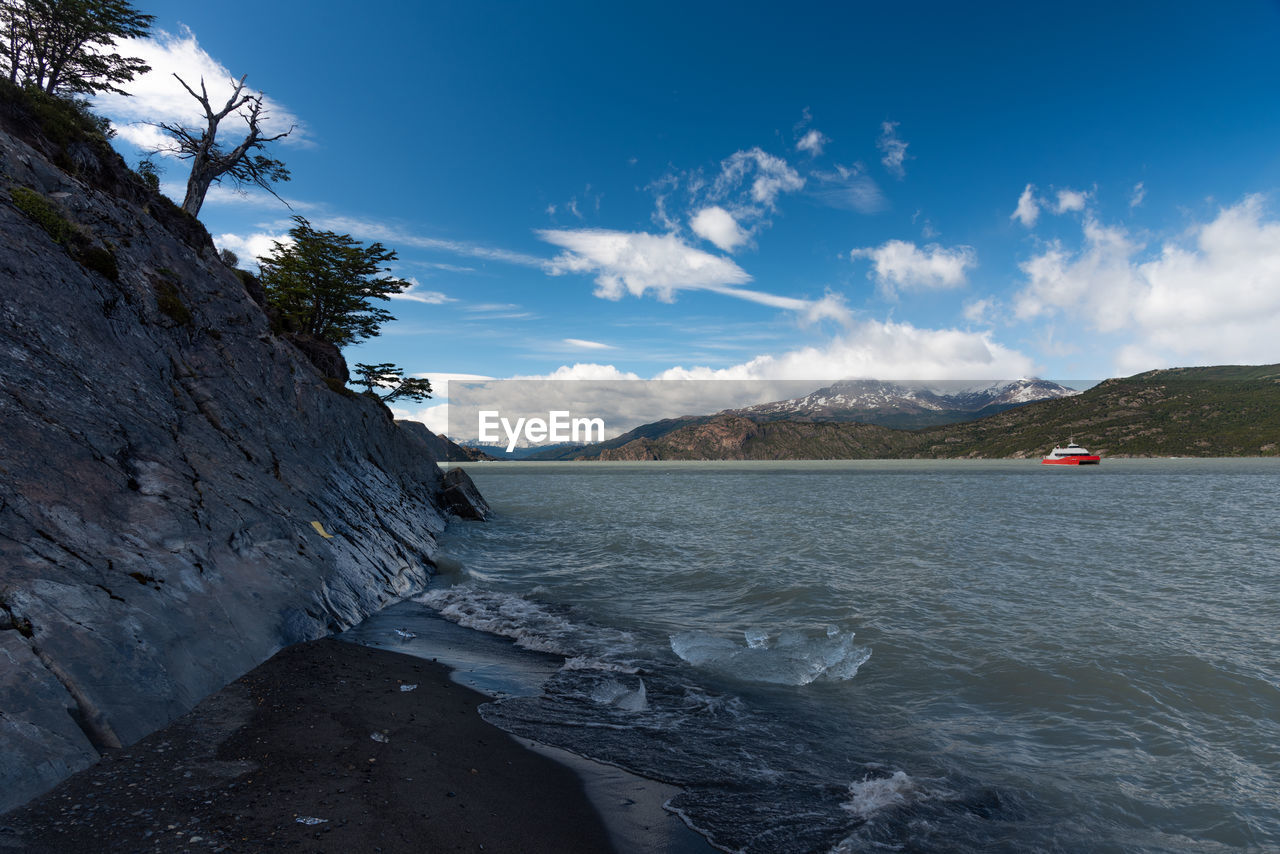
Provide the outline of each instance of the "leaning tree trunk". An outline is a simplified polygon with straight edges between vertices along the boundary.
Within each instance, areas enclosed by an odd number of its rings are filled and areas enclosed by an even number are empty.
[[[198,175],[194,167],[188,181],[186,194],[181,209],[193,217],[198,217],[202,204],[215,176],[206,170],[201,170],[201,174]]]

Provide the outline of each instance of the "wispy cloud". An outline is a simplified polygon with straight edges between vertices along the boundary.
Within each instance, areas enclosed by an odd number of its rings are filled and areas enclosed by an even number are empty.
[[[809,129],[799,140],[796,144],[796,150],[807,153],[812,157],[816,157],[822,154],[824,147],[831,140],[817,129]]]
[[[567,345],[578,349],[593,350],[608,350],[617,349],[612,345],[590,340],[571,338],[566,338],[561,341]]]
[[[1143,182],[1138,182],[1133,188],[1129,203],[1129,208],[1135,208],[1141,205],[1145,199],[1146,189]]]
[[[739,188],[749,183],[750,191],[750,201],[767,209],[772,209],[780,195],[801,190],[806,180],[782,158],[768,153],[758,146],[747,150],[739,150],[721,163],[721,171],[712,187],[712,195],[717,198],[731,198]]]
[[[412,285],[403,291],[389,295],[391,299],[416,302],[435,305],[457,302],[457,300],[441,292],[423,289],[417,280],[411,277],[407,279]]]
[[[865,168],[860,162],[850,166],[836,165],[833,171],[813,172],[816,183],[809,192],[812,197],[825,206],[868,214],[880,212],[888,207],[888,201],[878,185],[866,172]]]
[[[545,259],[521,253],[470,242],[420,235],[388,223],[346,216],[333,215],[316,217],[314,224],[326,229],[349,234],[361,239],[379,241],[394,249],[398,247],[411,246],[415,248],[439,251],[462,256],[535,268],[544,268],[549,263]]]
[[[881,134],[877,141],[877,147],[883,154],[881,162],[890,173],[900,179],[905,178],[905,161],[911,157],[907,153],[908,143],[898,138],[897,133],[898,122],[884,121],[881,126]]]

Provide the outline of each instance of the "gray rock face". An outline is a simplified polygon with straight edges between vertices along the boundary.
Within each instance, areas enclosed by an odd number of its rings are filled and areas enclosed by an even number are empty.
[[[446,524],[441,475],[421,438],[397,427],[376,402],[334,391],[294,346],[271,333],[263,312],[197,229],[179,236],[145,208],[99,189],[130,178],[120,162],[93,165],[114,172],[109,182],[72,177],[0,127],[0,812],[23,802],[94,760],[101,749],[135,742],[288,644],[337,631],[426,584],[437,537]],[[74,257],[14,202],[19,186],[35,191],[87,241],[114,255],[118,280]]]

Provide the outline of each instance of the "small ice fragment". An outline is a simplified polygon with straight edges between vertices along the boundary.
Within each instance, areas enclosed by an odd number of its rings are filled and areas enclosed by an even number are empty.
[[[382,743],[389,743],[389,737],[381,732],[375,732],[370,735],[371,739],[377,742]]]
[[[403,638],[407,639],[411,639],[417,637],[414,633],[404,629],[397,628],[395,630],[395,634]]]
[[[300,824],[309,825],[309,826],[327,822],[329,819],[307,816],[300,816],[296,818],[296,822]]]
[[[416,684],[403,684],[398,688],[402,692],[409,692],[414,690],[419,686]]]

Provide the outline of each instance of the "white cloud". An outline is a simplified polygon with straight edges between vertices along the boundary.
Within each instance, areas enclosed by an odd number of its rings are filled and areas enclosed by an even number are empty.
[[[1070,189],[1062,189],[1057,192],[1057,199],[1054,212],[1060,214],[1070,211],[1083,211],[1090,195],[1088,192],[1075,191]]]
[[[1157,254],[1142,256],[1146,246],[1120,226],[1106,227],[1087,215],[1083,224],[1083,245],[1075,252],[1055,243],[1020,266],[1028,278],[1014,305],[1017,316],[1024,319],[1057,315],[1069,316],[1102,332],[1127,332],[1130,338],[1116,355],[1120,366],[1182,363],[1267,362],[1275,360],[1275,341],[1280,340],[1280,221],[1265,218],[1262,198],[1255,195],[1220,211],[1212,221],[1194,226],[1179,240],[1165,241]]]
[[[774,355],[761,355],[747,362],[727,368],[673,368],[659,374],[657,379],[788,380],[826,380],[862,378],[938,380],[949,379],[991,379],[1035,375],[1035,366],[1029,358],[992,340],[989,334],[950,329],[923,329],[904,322],[866,320],[856,324],[824,344],[806,347]]]
[[[593,350],[607,350],[616,349],[614,346],[599,342],[589,340],[573,338],[564,338],[563,343],[575,348]]]
[[[596,296],[617,301],[626,293],[639,297],[652,290],[660,300],[671,302],[679,290],[701,289],[746,283],[752,278],[731,260],[691,247],[672,234],[658,235],[597,229],[541,230],[536,232],[541,239],[567,250],[548,265],[551,274],[576,273],[595,273],[597,286]]]
[[[921,289],[946,289],[958,287],[966,283],[966,270],[976,266],[976,252],[969,246],[959,246],[948,249],[933,243],[921,249],[913,243],[900,240],[890,240],[880,246],[855,249],[850,254],[851,259],[870,258],[874,265],[872,274],[887,292],[892,293],[897,287],[908,290]]]
[[[387,223],[345,216],[318,216],[312,218],[313,225],[319,228],[350,234],[359,239],[383,242],[390,250],[407,246],[535,268],[546,268],[548,260],[526,254],[464,241],[430,237],[416,234]]]
[[[1038,219],[1040,211],[1039,203],[1034,193],[1034,186],[1028,182],[1018,200],[1017,206],[1010,218],[1016,219],[1025,227],[1029,228],[1033,227]]]
[[[713,196],[724,198],[733,192],[749,175],[753,175],[750,186],[750,196],[753,202],[772,210],[778,196],[784,193],[800,191],[806,182],[784,159],[767,153],[757,146],[749,150],[738,151],[722,162],[722,168],[713,188]]]
[[[905,177],[905,161],[911,157],[907,154],[908,144],[897,137],[896,130],[899,123],[886,121],[881,125],[881,134],[877,141],[877,147],[883,154],[881,162],[890,173],[900,179]]]
[[[703,290],[797,313],[810,322],[826,319],[845,321],[851,316],[839,295],[828,294],[817,300],[779,295],[737,287],[750,281],[752,277],[731,260],[690,246],[674,234],[658,235],[597,229],[543,230],[536,233],[543,239],[566,250],[547,266],[551,274],[579,273],[596,274],[595,296],[616,301],[628,293],[639,298],[652,291],[661,301],[672,302],[680,290]]]
[[[808,323],[815,323],[822,320],[834,320],[847,325],[852,321],[852,314],[842,296],[829,292],[822,298],[815,300],[803,298],[790,297],[736,287],[713,288],[707,289],[721,294],[775,308],[797,312]]]
[[[1129,203],[1129,208],[1135,208],[1141,205],[1145,198],[1146,190],[1143,182],[1138,182],[1133,188]]]
[[[107,92],[94,97],[95,108],[112,119],[121,137],[144,149],[156,148],[167,139],[155,128],[142,122],[165,122],[204,125],[203,109],[174,77],[175,72],[197,92],[203,77],[212,106],[218,110],[232,93],[233,82],[246,72],[235,74],[203,49],[192,31],[184,27],[178,35],[156,30],[154,37],[120,41],[119,53],[143,59],[152,69],[123,86],[130,96]],[[294,130],[280,142],[287,144],[311,144],[306,128],[295,114],[268,96],[263,96],[263,131],[268,136]],[[243,134],[243,124],[226,120],[218,136]],[[246,93],[261,95],[260,91],[246,85]]]
[[[410,287],[398,293],[390,294],[390,298],[395,299],[435,305],[456,302],[457,300],[437,291],[425,290],[415,278],[410,277],[405,280],[410,282]]]
[[[830,207],[870,214],[884,210],[888,205],[886,198],[874,180],[868,175],[860,162],[850,167],[836,165],[834,171],[813,172],[818,184],[810,194],[821,203]]]
[[[520,375],[510,378],[517,381],[535,380],[578,381],[636,381],[642,378],[635,373],[622,371],[612,365],[603,365],[596,363],[576,363],[571,366],[561,366],[550,373],[539,375]]]
[[[964,318],[972,323],[985,324],[991,323],[998,310],[998,302],[992,298],[983,298],[970,301],[964,305],[962,313]]]
[[[277,242],[289,246],[294,240],[286,233],[273,234],[264,232],[259,232],[244,236],[228,233],[218,235],[215,239],[215,245],[220,249],[228,249],[234,252],[240,259],[243,264],[251,260],[255,263],[272,252]]]
[[[796,144],[796,150],[806,152],[812,157],[816,157],[822,154],[824,147],[831,140],[816,129],[809,129]]]
[[[695,234],[711,242],[723,251],[730,252],[741,246],[749,240],[749,234],[742,228],[731,214],[720,206],[711,206],[702,209],[691,219],[690,226]]]
[[[437,435],[444,436],[448,434],[448,423],[450,407],[448,403],[441,403],[413,410],[392,406],[392,413],[397,420],[410,420],[420,422]]]

